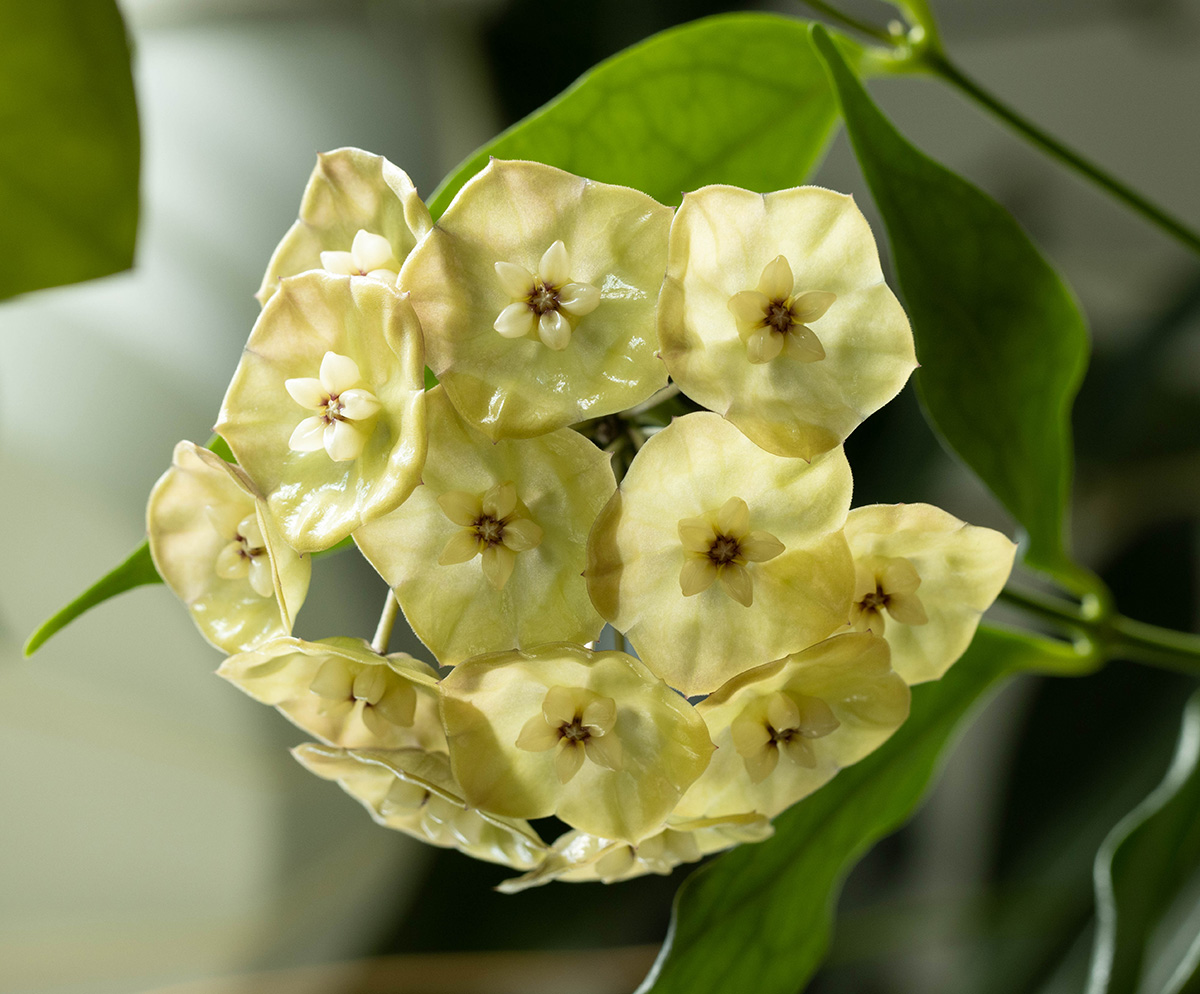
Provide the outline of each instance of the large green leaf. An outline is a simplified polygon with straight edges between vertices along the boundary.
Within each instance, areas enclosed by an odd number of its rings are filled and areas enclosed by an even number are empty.
[[[132,264],[138,212],[139,133],[128,45],[124,25],[114,0],[7,0],[0,9],[0,298],[36,289],[85,280],[125,269]]]
[[[1088,994],[1133,994],[1138,989],[1148,942],[1181,885],[1200,867],[1200,692],[1187,704],[1174,760],[1163,782],[1111,831],[1097,855],[1095,869],[1097,924]],[[1194,949],[1180,968],[1194,974],[1198,949]]]
[[[965,714],[1005,675],[1024,669],[1071,673],[1092,669],[1092,662],[1066,646],[982,627],[966,655],[939,681],[914,688],[911,716],[886,745],[858,764],[840,772],[833,781],[776,819],[774,836],[765,842],[735,849],[690,876],[677,895],[669,934],[658,961],[638,994],[713,994],[744,990],[762,994],[792,994],[803,987],[823,959],[830,940],[833,907],[840,884],[850,867],[878,840],[903,825],[924,793],[941,753]]]
[[[627,185],[645,191],[663,203],[678,204],[681,193],[709,183],[727,183],[762,192],[799,185],[809,173],[828,143],[836,118],[836,104],[821,63],[808,38],[807,23],[764,13],[715,16],[663,32],[597,65],[559,96],[475,152],[444,181],[429,202],[434,218],[440,216],[460,187],[492,157],[533,159],[603,182]],[[838,40],[854,56],[853,42]]]
[[[1078,575],[1063,549],[1063,521],[1072,479],[1071,405],[1085,370],[1089,348],[1086,325],[1069,288],[1000,203],[922,153],[902,137],[878,109],[825,30],[813,28],[814,43],[829,67],[854,149],[888,231],[896,273],[911,320],[921,367],[915,379],[928,418],[950,447],[980,476],[1028,533],[1026,562],[1064,578]]]

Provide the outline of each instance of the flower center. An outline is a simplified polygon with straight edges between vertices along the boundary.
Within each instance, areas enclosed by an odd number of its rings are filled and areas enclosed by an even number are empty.
[[[528,298],[528,306],[535,314],[540,315],[558,310],[559,304],[558,287],[537,280]]]
[[[585,742],[590,736],[589,730],[583,726],[581,716],[576,716],[570,723],[562,725],[559,730],[560,736],[573,742]]]
[[[502,543],[505,527],[504,522],[489,515],[482,515],[475,523],[473,527],[481,540],[489,546],[493,546]]]
[[[879,611],[887,607],[889,597],[881,588],[877,587],[875,592],[866,594],[860,602],[861,606],[864,611]]]
[[[340,399],[340,395],[329,395],[325,400],[322,406],[320,416],[327,425],[337,420],[346,420],[342,413],[344,405]]]
[[[769,302],[764,318],[764,325],[773,331],[782,334],[788,333],[796,323],[794,309],[786,299],[776,299]]]
[[[709,559],[717,566],[722,566],[737,560],[741,551],[739,540],[733,536],[725,535],[717,535],[712,543],[707,554]]]

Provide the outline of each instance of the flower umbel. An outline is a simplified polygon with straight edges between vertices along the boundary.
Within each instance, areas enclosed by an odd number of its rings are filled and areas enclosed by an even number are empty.
[[[505,338],[525,338],[536,328],[539,339],[546,346],[557,351],[565,349],[569,343],[572,330],[570,318],[578,319],[594,311],[600,302],[600,290],[591,284],[570,281],[570,260],[562,239],[556,241],[542,254],[537,273],[530,273],[525,267],[509,262],[496,262],[495,270],[505,291],[512,297],[513,302],[502,310],[493,327]]]
[[[727,594],[748,608],[753,602],[753,583],[746,563],[769,561],[785,551],[784,544],[768,532],[749,530],[749,508],[745,501],[736,496],[728,499],[715,515],[691,517],[680,520],[678,524],[679,537],[688,557],[680,573],[680,586],[684,596],[692,596],[709,588],[718,579]]]
[[[473,495],[460,491],[444,492],[438,499],[438,504],[453,523],[464,526],[446,544],[438,560],[440,565],[451,565],[469,561],[477,554],[481,556],[484,574],[495,589],[502,590],[513,572],[517,554],[537,547],[543,539],[543,529],[520,510],[515,485],[509,481],[495,485],[483,495]]]
[[[611,770],[620,769],[620,742],[612,732],[616,718],[616,702],[610,697],[605,697],[585,689],[556,686],[548,691],[542,705],[542,712],[527,721],[516,741],[517,747],[534,753],[556,748],[555,763],[556,774],[562,784],[569,782],[579,770],[585,758]]]
[[[361,454],[369,434],[369,422],[382,405],[373,393],[356,385],[363,381],[358,365],[351,358],[328,350],[322,359],[318,378],[303,377],[287,379],[284,385],[289,394],[300,406],[318,413],[299,422],[288,441],[290,449],[297,452],[314,452],[323,448],[331,459],[337,462],[353,461]]]
[[[745,340],[749,361],[758,364],[769,362],[781,353],[786,346],[791,356],[801,362],[816,362],[825,358],[825,351],[818,338],[806,324],[822,317],[836,299],[836,294],[824,291],[810,291],[795,293],[795,283],[792,270],[786,258],[780,254],[764,268],[756,290],[739,291],[730,298],[728,306],[736,321],[739,333]]]

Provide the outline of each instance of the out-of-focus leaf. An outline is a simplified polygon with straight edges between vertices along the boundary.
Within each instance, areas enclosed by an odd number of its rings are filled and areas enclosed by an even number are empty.
[[[42,624],[29,638],[24,647],[25,656],[30,656],[52,636],[88,610],[116,595],[139,586],[162,582],[151,559],[148,543],[143,542],[128,558]]]
[[[1097,921],[1088,994],[1133,994],[1138,988],[1149,939],[1180,886],[1200,864],[1200,692],[1188,702],[1174,759],[1164,781],[1115,827],[1097,853],[1095,868]],[[1185,973],[1179,976],[1180,989],[1189,982]]]
[[[595,180],[634,187],[667,204],[678,204],[681,193],[709,183],[727,183],[762,192],[800,185],[823,153],[836,122],[836,105],[829,82],[808,37],[807,22],[766,14],[736,14],[712,17],[663,32],[600,63],[559,96],[475,152],[445,180],[430,200],[430,210],[437,219],[464,183],[487,163],[489,157],[536,160]],[[852,59],[862,50],[846,38],[837,40]]]
[[[1086,367],[1089,347],[1086,325],[1070,290],[1009,213],[995,200],[911,146],[880,112],[826,31],[814,26],[814,43],[829,67],[852,144],[888,231],[896,273],[913,327],[920,367],[915,379],[928,418],[947,443],[1007,507],[1028,534],[1025,562],[1065,579],[1080,575],[1063,548],[1063,519],[1074,471],[1069,411]]]
[[[138,214],[139,132],[128,44],[124,25],[114,0],[13,0],[0,4],[0,247],[0,299],[31,290],[85,280],[123,270],[132,264]]]
[[[969,651],[941,680],[913,688],[912,714],[887,744],[861,762],[840,772],[829,784],[775,819],[775,835],[765,842],[736,848],[693,874],[677,894],[670,932],[656,964],[638,994],[713,994],[742,990],[763,994],[790,994],[801,989],[817,968],[828,949],[837,890],[849,869],[873,844],[905,823],[926,789],[941,753],[965,714],[1006,675],[1023,669],[1076,674],[1094,666],[1068,646],[981,627]]]

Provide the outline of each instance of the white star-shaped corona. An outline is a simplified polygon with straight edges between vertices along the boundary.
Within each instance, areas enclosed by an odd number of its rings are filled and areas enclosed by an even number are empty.
[[[362,452],[370,433],[368,421],[380,410],[380,402],[372,392],[358,386],[363,381],[357,363],[351,358],[329,351],[323,356],[318,378],[304,377],[285,380],[285,388],[294,401],[300,406],[318,413],[301,421],[289,437],[289,448],[296,452],[313,452],[324,449],[332,461],[343,462],[355,460]]]
[[[542,254],[537,273],[531,273],[522,266],[507,262],[496,262],[495,270],[505,291],[514,301],[502,310],[492,326],[505,338],[523,338],[536,329],[539,339],[550,349],[561,351],[567,347],[572,331],[571,318],[581,318],[595,310],[600,301],[600,290],[591,284],[571,281],[569,256],[562,240],[557,240]]]
[[[395,284],[401,264],[396,258],[391,244],[385,237],[360,229],[354,237],[350,251],[320,251],[321,266],[329,272],[340,275],[355,275],[372,277],[389,284]]]

